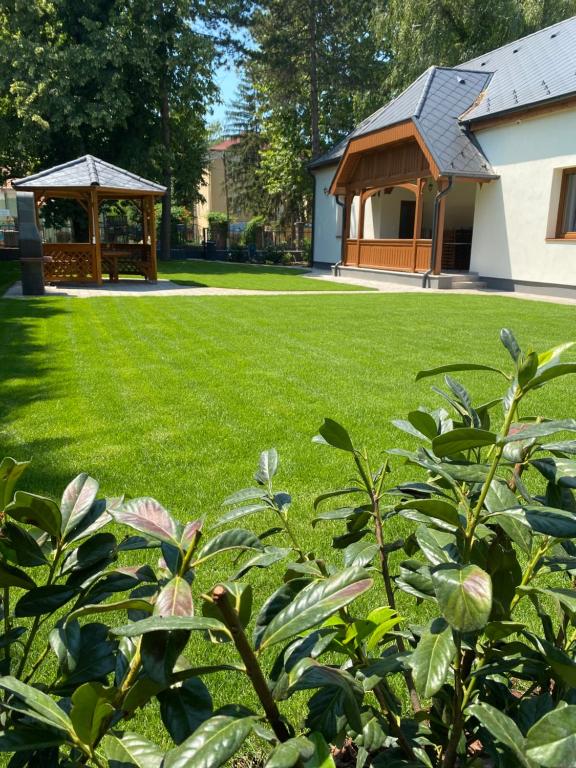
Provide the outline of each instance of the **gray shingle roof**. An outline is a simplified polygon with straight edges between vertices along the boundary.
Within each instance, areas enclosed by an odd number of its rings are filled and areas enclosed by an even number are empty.
[[[412,118],[443,175],[493,177],[493,171],[472,134],[474,121],[576,94],[576,16],[452,68],[430,67],[401,94],[361,123],[341,142],[309,165],[311,169],[337,163],[343,155],[350,140]]]
[[[90,155],[86,155],[76,159],[13,182],[13,186],[17,189],[35,189],[64,188],[68,187],[79,188],[97,187],[103,189],[125,190],[132,192],[146,192],[161,195],[165,193],[166,188],[159,184],[142,178],[132,173]]]
[[[442,175],[452,175],[478,177],[491,176],[495,175],[490,165],[470,134],[459,123],[458,116],[473,103],[486,85],[489,78],[489,73],[441,68],[432,68],[427,90],[423,95],[413,120],[435,161]]]
[[[343,154],[349,141],[360,136],[409,120],[414,122],[442,174],[492,178],[494,174],[488,162],[468,132],[459,125],[458,116],[473,104],[490,78],[489,73],[473,71],[469,72],[446,68],[430,67],[400,95],[357,126],[353,132],[329,152],[311,164],[311,168],[337,162]]]
[[[461,117],[467,121],[473,121],[564,97],[576,93],[576,17],[572,17],[458,66],[460,68],[494,72],[488,87],[480,102]]]

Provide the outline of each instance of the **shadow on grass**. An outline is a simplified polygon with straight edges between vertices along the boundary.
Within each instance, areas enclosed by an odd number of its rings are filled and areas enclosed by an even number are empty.
[[[27,473],[28,483],[39,489],[47,491],[56,485],[62,487],[70,478],[54,477],[54,465],[47,457],[65,443],[64,439],[39,435],[32,440],[22,441],[12,429],[11,424],[22,416],[21,411],[31,406],[38,400],[54,400],[62,395],[54,385],[54,376],[48,375],[55,369],[50,363],[50,335],[45,333],[42,327],[43,322],[66,311],[61,307],[49,301],[38,299],[31,300],[5,299],[0,302],[0,459],[8,454],[19,460],[35,459]],[[28,485],[26,479],[21,487]]]

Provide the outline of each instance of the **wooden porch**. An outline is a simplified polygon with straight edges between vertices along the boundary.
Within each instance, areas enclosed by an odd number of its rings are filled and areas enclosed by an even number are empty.
[[[446,229],[446,196],[452,186],[453,178],[442,174],[413,122],[407,122],[353,139],[349,144],[340,162],[329,191],[343,200],[342,262],[344,266],[403,272],[440,274],[443,269],[462,269],[460,254],[471,241],[472,223],[467,224],[468,243],[459,243],[458,224]],[[390,219],[391,199],[395,198],[394,216]],[[370,226],[366,227],[368,207],[370,215]],[[469,177],[463,181],[475,183],[477,179]],[[422,225],[426,200],[426,222]]]

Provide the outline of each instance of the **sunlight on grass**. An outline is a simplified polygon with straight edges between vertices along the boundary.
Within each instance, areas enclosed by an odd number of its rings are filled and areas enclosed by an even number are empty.
[[[297,268],[192,260],[158,262],[158,278],[168,279],[181,285],[258,290],[283,291],[356,291],[367,289],[341,282],[334,283],[326,281],[304,278],[303,275],[309,274],[310,270]]]

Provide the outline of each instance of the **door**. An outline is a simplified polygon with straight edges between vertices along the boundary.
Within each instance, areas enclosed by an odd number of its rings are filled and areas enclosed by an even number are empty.
[[[415,216],[416,200],[402,200],[400,204],[399,231],[398,237],[401,239],[413,239]]]

